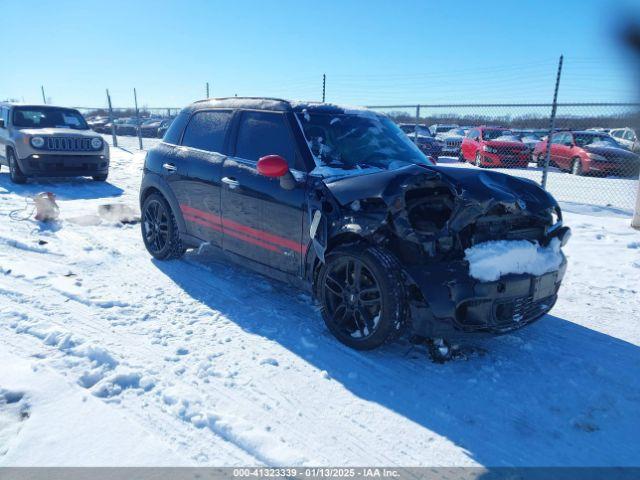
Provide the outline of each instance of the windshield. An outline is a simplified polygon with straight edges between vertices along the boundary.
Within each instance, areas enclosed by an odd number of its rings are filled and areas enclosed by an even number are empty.
[[[464,136],[466,135],[466,131],[463,129],[454,129],[447,132],[450,135]]]
[[[36,129],[43,128],[68,128],[80,130],[85,130],[90,129],[82,115],[76,110],[51,107],[15,107],[13,115],[13,123],[16,128],[32,128]]]
[[[513,136],[511,130],[495,129],[485,129],[482,133],[483,140],[494,140],[500,137],[507,136]]]
[[[312,153],[320,161],[321,165],[345,170],[369,168],[378,168],[388,170],[412,164],[432,164],[393,121],[385,117],[373,114],[330,114],[322,113],[310,114],[306,112],[297,115]]]
[[[575,142],[579,147],[592,146],[619,147],[619,145],[614,139],[607,135],[582,134],[576,133],[578,134],[574,134]]]

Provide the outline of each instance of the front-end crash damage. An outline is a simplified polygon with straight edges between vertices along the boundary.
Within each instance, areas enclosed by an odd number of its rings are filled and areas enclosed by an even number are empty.
[[[338,242],[362,240],[384,247],[394,253],[402,266],[414,334],[426,337],[449,335],[455,331],[481,331],[504,332],[532,322],[551,309],[566,268],[564,256],[557,270],[539,275],[529,273],[507,274],[494,281],[479,281],[470,275],[468,263],[465,259],[465,250],[485,242],[500,240],[527,241],[543,246],[547,245],[555,238],[564,245],[569,237],[569,229],[562,225],[561,211],[553,198],[532,182],[493,172],[479,172],[460,169],[412,165],[399,169],[365,175],[350,176],[331,180],[317,180],[309,204],[310,233],[316,254],[320,262],[324,261],[325,252]]]

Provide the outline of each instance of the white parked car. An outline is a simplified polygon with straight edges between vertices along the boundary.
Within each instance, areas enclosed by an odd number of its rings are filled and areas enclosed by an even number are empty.
[[[613,129],[610,131],[610,135],[615,138],[616,141],[623,146],[636,153],[640,153],[640,142],[636,133],[633,129],[629,128],[622,128],[620,129]]]

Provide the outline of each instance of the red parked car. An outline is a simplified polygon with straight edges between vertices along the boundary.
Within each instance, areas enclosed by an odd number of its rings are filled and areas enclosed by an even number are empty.
[[[590,173],[598,174],[615,174],[623,176],[632,176],[637,177],[640,166],[640,156],[627,150],[615,141],[612,137],[605,133],[592,131],[565,131],[552,134],[550,156],[550,165],[555,166],[564,171],[569,171],[577,176]],[[547,145],[547,141],[541,141],[534,149],[533,156],[539,166],[544,165]]]
[[[472,163],[479,167],[527,167],[530,159],[530,152],[529,148],[515,137],[509,129],[498,127],[490,127],[482,126],[473,128],[469,131],[462,142],[460,154],[460,160]]]

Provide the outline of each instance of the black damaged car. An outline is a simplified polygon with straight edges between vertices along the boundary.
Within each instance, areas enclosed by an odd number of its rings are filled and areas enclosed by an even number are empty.
[[[147,154],[140,194],[143,242],[152,256],[164,260],[182,257],[186,249],[206,245],[220,251],[224,257],[268,276],[307,289],[319,303],[326,326],[342,342],[356,349],[372,349],[394,339],[409,329],[415,338],[440,339],[458,332],[486,331],[500,333],[531,323],[553,308],[566,266],[564,258],[557,269],[543,275],[507,274],[494,281],[479,281],[471,277],[464,249],[492,240],[527,240],[547,246],[556,237],[563,246],[570,235],[555,199],[532,182],[494,172],[434,166],[390,119],[370,111],[347,109],[328,104],[299,103],[267,98],[231,98],[198,101],[183,110],[172,124],[161,143]]]

